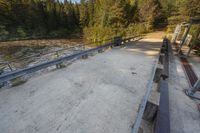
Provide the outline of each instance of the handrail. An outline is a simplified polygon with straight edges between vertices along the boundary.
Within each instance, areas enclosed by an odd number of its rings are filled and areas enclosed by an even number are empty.
[[[81,52],[66,56],[58,58],[54,60],[46,62],[39,64],[26,68],[13,71],[0,75],[0,84],[7,81],[14,79],[18,77],[24,76],[24,75],[35,72],[48,67],[59,64],[65,61],[69,61],[73,59],[77,59],[82,57],[83,56],[88,55],[90,53],[101,50],[105,48],[107,48],[113,46],[114,46],[115,43],[114,42],[110,42],[110,43],[105,44],[101,46],[98,46],[98,47],[87,50]]]

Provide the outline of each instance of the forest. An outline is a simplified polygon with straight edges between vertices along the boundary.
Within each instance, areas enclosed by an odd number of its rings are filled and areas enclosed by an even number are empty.
[[[68,0],[0,0],[0,39],[3,40],[15,39],[54,38],[60,38],[81,37],[90,42],[107,39],[118,35],[125,36],[129,36],[137,34],[149,32],[161,28],[165,28],[166,32],[171,32],[176,24],[183,21],[187,21],[191,18],[198,17],[200,16],[200,0],[82,0],[78,3],[72,2]]]

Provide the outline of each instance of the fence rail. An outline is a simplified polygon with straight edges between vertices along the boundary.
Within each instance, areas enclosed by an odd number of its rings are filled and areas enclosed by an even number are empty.
[[[60,64],[65,61],[69,61],[74,59],[78,59],[89,54],[94,52],[97,51],[105,49],[109,47],[115,46],[115,42],[112,42],[99,46],[98,47],[87,50],[81,52],[66,56],[58,58],[54,60],[47,62],[43,62],[45,63],[38,64],[34,66],[26,68],[13,71],[0,75],[0,84],[10,80],[14,79],[18,77],[24,76],[24,75],[32,73],[38,71],[42,69],[47,68],[51,66]],[[133,38],[129,37],[128,40],[137,38],[139,36],[134,36]],[[125,40],[121,40],[123,41],[127,40],[127,38],[123,39]]]

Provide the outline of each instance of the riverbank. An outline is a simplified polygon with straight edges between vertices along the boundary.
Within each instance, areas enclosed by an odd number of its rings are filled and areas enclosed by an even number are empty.
[[[36,46],[66,46],[83,43],[83,40],[79,38],[75,39],[42,39],[28,40],[24,40],[12,41],[0,42],[0,47],[4,47],[19,46],[31,46],[29,47]]]

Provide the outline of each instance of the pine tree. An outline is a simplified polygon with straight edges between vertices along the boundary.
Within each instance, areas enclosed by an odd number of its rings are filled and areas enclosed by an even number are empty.
[[[140,19],[142,22],[146,22],[150,29],[151,28],[152,28],[156,26],[160,21],[162,17],[163,13],[161,5],[159,1],[157,0],[144,0],[142,6],[140,8],[140,12],[139,10],[140,15]]]
[[[80,22],[82,27],[85,27],[89,25],[89,20],[90,22],[89,18],[88,5],[86,1],[87,0],[81,0],[80,3]]]

